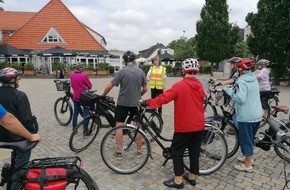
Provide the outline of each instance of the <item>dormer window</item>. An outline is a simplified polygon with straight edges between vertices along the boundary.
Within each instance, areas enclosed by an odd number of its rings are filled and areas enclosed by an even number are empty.
[[[65,43],[64,39],[61,36],[56,29],[52,27],[47,33],[43,39],[42,38],[41,42],[46,43]]]

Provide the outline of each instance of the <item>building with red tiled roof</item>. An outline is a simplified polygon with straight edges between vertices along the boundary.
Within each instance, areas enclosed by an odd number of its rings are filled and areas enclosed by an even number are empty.
[[[27,51],[36,55],[32,57],[31,61],[37,66],[35,67],[45,66],[49,67],[51,73],[51,64],[54,62],[61,62],[71,64],[75,62],[82,62],[86,64],[92,63],[95,65],[99,60],[101,56],[103,60],[108,51],[105,49],[106,42],[104,37],[89,27],[79,21],[63,3],[61,0],[51,0],[48,4],[43,7],[38,13],[24,12],[0,11],[0,33],[2,33],[2,43],[7,43],[12,46],[21,50]],[[54,47],[58,47],[75,52],[76,56],[72,57],[64,56],[59,56],[54,57],[53,54],[49,56],[39,56],[39,53],[46,50],[54,48]],[[89,58],[91,54],[93,57]]]

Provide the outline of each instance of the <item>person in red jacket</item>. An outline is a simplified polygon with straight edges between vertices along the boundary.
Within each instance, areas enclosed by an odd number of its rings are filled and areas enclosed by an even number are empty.
[[[173,100],[174,102],[174,129],[173,140],[171,145],[173,158],[174,178],[164,181],[164,185],[168,187],[180,189],[184,188],[183,178],[193,186],[196,186],[196,176],[199,172],[199,160],[200,148],[203,137],[203,133],[205,128],[205,123],[203,103],[204,102],[205,92],[201,82],[195,77],[199,70],[199,65],[197,59],[187,59],[182,62],[183,74],[184,76],[182,80],[176,83],[169,89],[162,94],[155,98],[146,100],[146,105],[155,108],[157,108],[164,104],[166,104]],[[183,159],[183,155],[186,148],[189,150],[190,162],[190,170],[188,174],[184,174]]]

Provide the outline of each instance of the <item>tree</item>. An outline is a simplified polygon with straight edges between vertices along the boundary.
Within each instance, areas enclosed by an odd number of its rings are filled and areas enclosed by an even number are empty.
[[[262,58],[270,60],[273,63],[275,63],[272,68],[272,72],[274,77],[278,78],[282,77],[285,73],[286,69],[285,68],[286,63],[290,64],[290,8],[290,0],[259,0],[257,7],[258,10],[257,13],[249,13],[246,18],[246,20],[251,27],[252,35],[248,39],[248,45],[252,53],[260,59]]]
[[[253,56],[250,51],[246,41],[240,40],[242,41],[240,41],[234,45],[234,55],[237,57],[252,58],[253,60]]]
[[[210,61],[212,63],[211,68],[211,76],[213,72],[213,64],[221,61],[230,56],[233,51],[233,38],[231,35],[231,25],[229,24],[228,7],[226,0],[206,0],[201,12],[200,17],[201,15],[201,20],[197,21],[196,26],[197,33],[196,37],[197,43],[197,53],[200,58],[206,60]]]
[[[180,39],[176,40],[174,40],[168,44],[168,47],[174,50],[174,56],[176,60],[183,60],[187,58],[194,57],[196,57],[196,41],[194,37],[189,39],[186,38],[182,36]]]

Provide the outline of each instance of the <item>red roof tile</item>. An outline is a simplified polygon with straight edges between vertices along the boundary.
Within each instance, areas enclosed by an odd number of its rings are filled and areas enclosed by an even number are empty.
[[[34,16],[14,34],[9,38],[6,42],[20,49],[45,50],[53,47],[58,46],[71,50],[106,50],[101,44],[97,42],[85,28],[82,23],[78,20],[60,0],[52,0],[45,6]],[[52,27],[54,27],[65,41],[65,43],[46,43],[40,42],[43,38]]]
[[[0,11],[0,30],[9,30],[14,31],[19,29],[24,24],[33,17],[36,13],[32,12],[24,12],[6,11]]]

